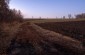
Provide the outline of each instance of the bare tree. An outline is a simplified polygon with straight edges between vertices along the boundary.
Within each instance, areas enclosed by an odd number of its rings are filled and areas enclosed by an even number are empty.
[[[11,0],[5,0],[6,3],[9,4],[9,1]]]
[[[17,20],[15,21],[19,20],[17,21],[22,20],[23,17],[20,10],[13,9],[9,9],[9,6],[8,5],[10,0],[0,0],[0,21],[5,21],[8,22],[13,21]]]
[[[68,14],[69,19],[72,17],[71,14]]]
[[[9,13],[9,7],[8,6],[9,0],[0,0],[0,21],[5,20],[7,20],[3,18],[7,18],[7,17]]]
[[[34,18],[33,15],[32,18]]]
[[[77,14],[76,17],[77,19],[81,18],[85,18],[85,13],[81,13],[83,14]]]
[[[65,16],[63,16],[63,19],[65,19]]]
[[[10,11],[10,17],[11,21],[22,21],[23,20],[23,16],[20,10],[12,9]]]
[[[41,15],[39,18],[41,19]]]

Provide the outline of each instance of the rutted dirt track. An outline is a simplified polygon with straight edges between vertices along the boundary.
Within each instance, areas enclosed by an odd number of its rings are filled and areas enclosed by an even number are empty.
[[[18,29],[17,32],[17,33],[12,34],[14,35],[9,46],[6,51],[7,51],[7,55],[85,55],[84,51],[84,47],[83,47],[81,42],[72,38],[68,37],[69,36],[64,36],[61,34],[48,30],[42,28],[32,23],[27,22],[22,24],[21,24]]]

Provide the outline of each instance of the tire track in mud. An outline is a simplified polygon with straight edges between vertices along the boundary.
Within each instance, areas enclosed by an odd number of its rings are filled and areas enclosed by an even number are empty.
[[[17,33],[16,34],[14,41],[13,41],[11,46],[11,43],[8,49],[9,54],[14,55],[18,54],[19,55],[25,55],[23,54],[28,55],[83,55],[83,47],[80,41],[70,38],[66,36],[64,36],[61,34],[48,30],[42,28],[32,23],[26,22],[27,23],[23,23],[19,28]]]

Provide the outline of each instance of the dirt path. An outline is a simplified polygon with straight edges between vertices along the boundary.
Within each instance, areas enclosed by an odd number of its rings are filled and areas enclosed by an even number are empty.
[[[44,29],[32,23],[27,22],[22,24],[21,24],[18,29],[17,33],[15,33],[15,36],[16,38],[12,40],[10,45],[8,49],[9,54],[14,55],[18,54],[19,55],[57,55],[55,54],[60,55],[67,55],[65,54],[70,55],[75,55],[73,54],[78,55],[83,55],[82,51],[83,53],[83,47],[81,42],[77,40],[70,38],[66,36],[64,36],[61,34],[51,31]]]
[[[83,47],[81,42],[72,38],[68,37],[69,36],[64,36],[61,34],[48,30],[42,28],[34,24],[29,25],[31,26],[37,31],[40,36],[42,36],[42,38],[48,40],[50,42],[52,42],[60,45],[66,48],[71,49],[71,50],[76,52],[80,52],[80,49],[82,52]]]

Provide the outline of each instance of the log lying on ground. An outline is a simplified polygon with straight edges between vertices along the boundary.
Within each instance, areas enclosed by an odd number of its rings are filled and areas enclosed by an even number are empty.
[[[50,42],[57,44],[65,48],[70,50],[71,51],[77,53],[81,53],[79,54],[83,53],[84,50],[81,42],[75,39],[71,38],[67,36],[63,36],[63,35],[55,32],[44,29],[34,24],[29,25],[32,26],[37,32],[40,36],[43,36],[41,37],[49,41]]]

